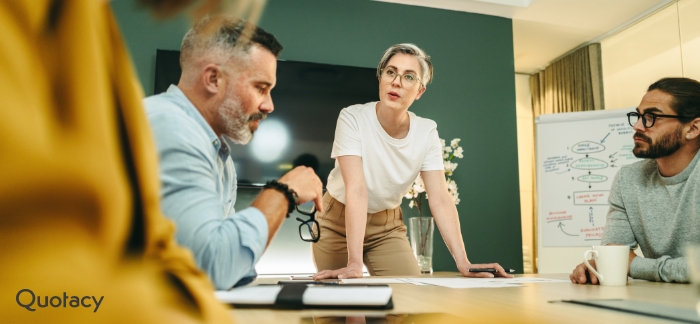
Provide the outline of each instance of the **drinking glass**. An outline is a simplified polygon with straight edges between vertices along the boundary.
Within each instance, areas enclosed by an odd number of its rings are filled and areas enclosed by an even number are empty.
[[[409,219],[409,236],[414,254],[416,257],[421,273],[432,273],[433,240],[434,224],[433,217],[414,217]]]

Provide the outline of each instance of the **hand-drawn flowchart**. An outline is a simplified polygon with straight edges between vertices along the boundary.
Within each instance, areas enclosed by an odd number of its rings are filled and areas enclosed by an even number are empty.
[[[589,246],[599,244],[605,225],[611,184],[617,172],[621,166],[638,161],[632,152],[634,145],[632,137],[634,132],[627,122],[624,113],[608,118],[569,120],[562,122],[538,120],[537,139],[538,216],[543,246]]]

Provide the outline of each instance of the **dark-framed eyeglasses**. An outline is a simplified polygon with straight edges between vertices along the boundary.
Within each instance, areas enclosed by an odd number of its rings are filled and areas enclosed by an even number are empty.
[[[410,72],[404,74],[400,74],[392,68],[386,68],[381,70],[381,78],[383,82],[392,83],[398,76],[402,86],[409,88],[413,87],[416,83],[420,83],[422,81],[415,74]]]
[[[302,223],[299,226],[299,233],[300,237],[303,241],[315,243],[319,241],[320,237],[320,228],[319,224],[315,219],[316,207],[315,209],[315,205],[309,213],[300,209],[298,204],[296,207],[297,212],[303,215],[309,216],[309,219],[305,221],[298,217],[297,216],[296,220]]]
[[[674,115],[669,115],[657,114],[649,112],[642,114],[635,112],[631,112],[627,114],[629,125],[633,127],[641,117],[642,125],[646,128],[651,128],[654,124],[656,119],[660,117],[665,118],[674,118],[678,119],[682,116]]]

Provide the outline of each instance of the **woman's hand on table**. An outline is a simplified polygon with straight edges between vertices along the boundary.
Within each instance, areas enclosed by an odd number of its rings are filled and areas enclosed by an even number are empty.
[[[363,275],[362,269],[362,264],[352,263],[347,265],[347,267],[335,270],[323,270],[312,276],[314,280],[333,279],[338,279],[361,278]]]
[[[459,271],[464,277],[487,278],[500,277],[509,278],[513,278],[513,275],[507,274],[504,268],[497,263],[485,264],[472,264],[468,263],[458,267]],[[484,272],[469,272],[469,268],[491,268],[496,269],[496,273]]]

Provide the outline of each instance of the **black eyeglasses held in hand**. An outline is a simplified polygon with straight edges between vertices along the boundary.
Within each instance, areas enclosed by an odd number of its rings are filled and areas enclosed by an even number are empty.
[[[642,114],[635,112],[631,112],[627,114],[629,124],[633,127],[640,118],[641,116],[642,124],[645,128],[650,128],[654,125],[656,118],[662,117],[663,118],[681,118],[681,116],[675,115],[668,115],[656,114],[649,112]]]
[[[299,226],[299,233],[300,237],[303,241],[315,243],[319,241],[320,237],[320,228],[319,224],[315,219],[316,207],[315,209],[315,205],[309,213],[300,209],[298,204],[295,209],[301,214],[311,217],[305,221],[298,217],[297,216],[296,220],[302,223]]]

